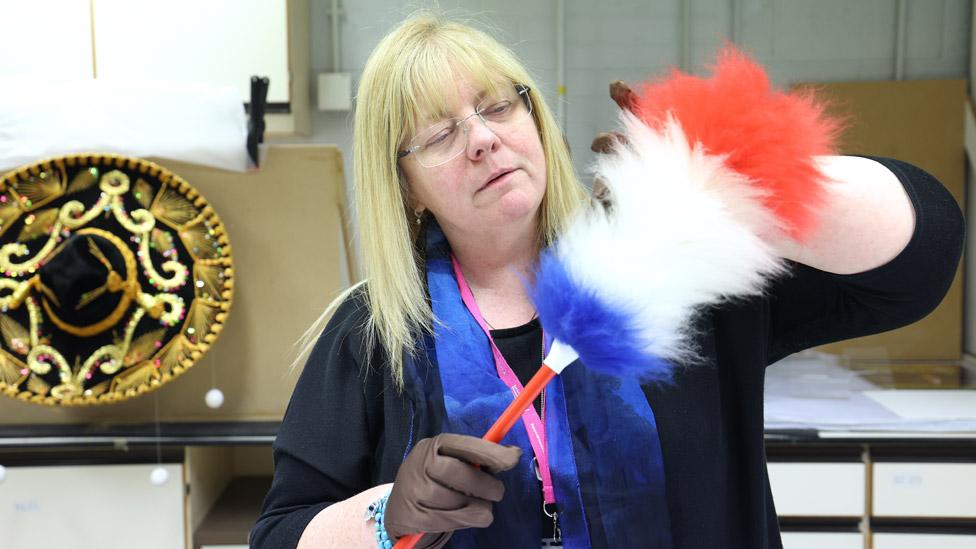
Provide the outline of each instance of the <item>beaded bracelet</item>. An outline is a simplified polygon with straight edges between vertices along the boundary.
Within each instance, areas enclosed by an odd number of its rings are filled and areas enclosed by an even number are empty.
[[[389,492],[382,497],[369,505],[367,509],[364,517],[366,521],[374,520],[374,530],[375,538],[380,549],[392,549],[395,541],[391,539],[386,531],[384,523],[385,509],[390,494]]]

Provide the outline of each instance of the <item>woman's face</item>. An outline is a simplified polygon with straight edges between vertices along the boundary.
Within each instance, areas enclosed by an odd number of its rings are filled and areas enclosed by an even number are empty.
[[[534,224],[546,188],[546,163],[540,138],[532,117],[525,116],[512,123],[493,125],[494,131],[477,116],[472,116],[462,123],[467,125],[467,141],[462,153],[445,163],[431,168],[422,166],[413,153],[400,159],[399,164],[407,179],[410,205],[414,210],[425,209],[430,211],[448,234],[476,234],[518,224]],[[448,115],[461,118],[471,115],[484,98],[484,92],[472,86],[466,78],[457,79],[457,93]],[[437,121],[417,120],[417,127],[422,131]]]

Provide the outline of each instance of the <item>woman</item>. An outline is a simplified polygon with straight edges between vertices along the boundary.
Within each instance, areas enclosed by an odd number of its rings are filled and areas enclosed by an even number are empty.
[[[510,51],[479,31],[429,15],[419,15],[400,24],[374,50],[360,81],[354,141],[357,204],[367,280],[338,300],[306,363],[275,443],[276,476],[250,540],[253,547],[371,547],[415,530],[428,532],[418,547],[539,547],[541,540],[559,538],[572,547],[779,547],[778,527],[765,473],[762,402],[764,366],[813,345],[890,329],[921,318],[938,303],[952,278],[961,248],[962,223],[958,207],[939,183],[917,168],[893,160],[844,157],[823,158],[824,173],[838,182],[822,214],[821,227],[804,246],[774,242],[783,257],[795,262],[792,275],[773,283],[767,295],[711,309],[697,318],[696,342],[704,363],[679,369],[673,384],[636,386],[639,404],[621,383],[575,367],[555,381],[501,446],[478,440],[515,384],[524,383],[542,361],[544,337],[522,283],[542,248],[553,241],[584,198],[556,124],[532,80]],[[564,426],[568,451],[548,453],[547,446]]]

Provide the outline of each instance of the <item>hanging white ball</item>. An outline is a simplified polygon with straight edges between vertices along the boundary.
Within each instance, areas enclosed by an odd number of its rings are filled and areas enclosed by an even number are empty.
[[[220,389],[214,388],[208,391],[205,396],[205,401],[208,407],[215,409],[221,407],[224,402],[224,394]]]
[[[6,475],[6,469],[4,466],[0,465],[0,482],[1,482],[5,479]]]
[[[158,486],[163,484],[167,482],[169,474],[165,468],[161,467],[156,467],[151,471],[150,478],[151,483]]]

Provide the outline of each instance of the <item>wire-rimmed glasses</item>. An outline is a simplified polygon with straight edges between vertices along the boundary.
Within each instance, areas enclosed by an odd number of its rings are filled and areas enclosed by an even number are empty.
[[[506,87],[499,89],[497,93],[487,97],[478,103],[474,112],[464,117],[456,117],[445,119],[416,134],[410,142],[408,147],[398,153],[398,159],[412,154],[423,167],[431,168],[444,164],[458,156],[466,147],[469,135],[467,120],[476,115],[492,132],[497,134],[506,127],[521,123],[532,114],[532,105],[528,86],[518,84],[511,88]]]

